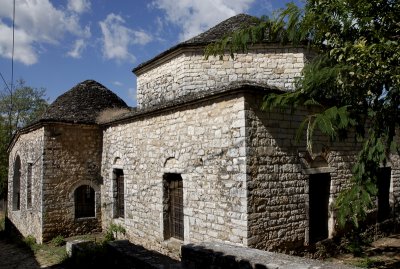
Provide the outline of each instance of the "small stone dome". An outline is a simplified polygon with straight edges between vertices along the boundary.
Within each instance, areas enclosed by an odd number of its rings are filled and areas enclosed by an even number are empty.
[[[74,87],[60,96],[53,102],[42,116],[39,121],[52,121],[76,123],[91,124],[95,124],[97,116],[106,109],[115,108],[129,108],[124,101],[114,93],[101,84],[93,80],[87,80],[78,84]]]

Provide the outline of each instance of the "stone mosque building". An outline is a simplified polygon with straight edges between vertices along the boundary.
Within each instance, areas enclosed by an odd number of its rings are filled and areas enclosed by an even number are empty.
[[[254,17],[242,14],[233,17],[197,36],[175,46],[133,69],[137,79],[137,108],[131,108],[110,90],[93,80],[84,81],[57,98],[47,111],[39,120],[17,132],[9,148],[8,218],[24,236],[32,235],[40,242],[47,241],[58,235],[68,236],[103,231],[112,223],[122,225],[127,231],[126,236],[130,241],[165,253],[171,245],[211,241],[271,250],[289,249],[309,244],[334,236],[337,231],[336,213],[333,205],[340,190],[348,186],[352,168],[358,149],[353,140],[332,143],[323,136],[315,136],[314,154],[307,154],[305,143],[296,143],[294,138],[297,129],[307,111],[298,109],[295,114],[283,111],[261,111],[260,106],[264,96],[272,92],[293,91],[295,81],[310,56],[307,48],[268,43],[253,46],[247,54],[237,54],[236,59],[212,57],[206,60],[203,53],[206,45],[244,24],[254,22]],[[399,157],[391,156],[390,162],[381,171],[377,212],[379,220],[387,219],[399,202],[400,186]]]

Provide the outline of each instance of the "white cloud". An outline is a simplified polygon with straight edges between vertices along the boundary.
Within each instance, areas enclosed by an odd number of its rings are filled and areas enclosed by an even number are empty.
[[[157,17],[155,22],[157,27],[157,33],[158,33],[162,32],[164,28],[164,24],[161,18],[159,17]]]
[[[46,43],[56,45],[59,43],[67,33],[80,38],[87,38],[91,36],[89,27],[81,27],[79,21],[79,16],[75,13],[60,9],[55,8],[49,0],[27,0],[23,1],[16,1],[15,40],[15,59],[25,64],[35,64],[38,60],[38,51],[37,47]],[[11,30],[12,12],[12,5],[13,1],[5,0],[0,0],[0,26],[2,34],[0,38],[0,56],[10,58],[11,56],[11,46],[9,46],[12,38]]]
[[[74,46],[72,50],[67,53],[70,57],[78,59],[79,58],[81,58],[81,55],[83,51],[86,47],[86,44],[84,39],[78,39],[77,41],[76,39]]]
[[[18,29],[15,32],[15,40],[19,40],[15,42],[14,55],[14,59],[21,62],[26,65],[30,65],[36,63],[38,59],[37,58],[37,54],[34,49],[32,45],[33,40],[25,31]],[[8,58],[12,58],[12,28],[4,24],[0,20],[0,56]]]
[[[89,0],[68,0],[68,9],[77,13],[82,13],[90,10],[91,4]]]
[[[123,86],[123,83],[119,81],[114,81],[113,83],[114,85],[119,87]]]
[[[133,40],[133,44],[137,44],[144,45],[148,43],[152,40],[152,36],[145,32],[141,30],[137,31],[133,31],[134,38]]]
[[[106,18],[104,21],[99,22],[103,36],[103,54],[106,59],[111,59],[119,61],[135,61],[135,56],[129,52],[130,46],[135,44],[144,45],[151,41],[152,39],[151,35],[141,30],[134,30],[129,28],[125,26],[125,20],[121,16],[111,13]]]
[[[204,0],[200,1],[192,0],[154,0],[151,5],[166,11],[166,20],[183,28],[180,37],[181,40],[186,40],[204,31],[222,21],[237,14],[247,11],[255,0]]]

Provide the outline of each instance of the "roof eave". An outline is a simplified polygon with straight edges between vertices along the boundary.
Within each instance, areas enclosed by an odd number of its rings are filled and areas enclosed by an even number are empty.
[[[192,105],[196,103],[214,99],[240,92],[245,92],[273,93],[281,93],[286,92],[279,88],[273,86],[245,81],[236,83],[236,82],[226,86],[214,91],[203,93],[198,96],[189,96],[159,105],[160,106],[151,107],[135,111],[136,112],[124,114],[121,118],[116,119],[106,122],[98,124],[104,127],[122,124],[129,122],[134,118],[150,116],[164,111],[174,110],[180,107],[188,106]]]
[[[7,149],[7,153],[10,153],[16,142],[21,134],[24,134],[29,132],[41,128],[39,127],[43,127],[43,123],[39,121],[38,121],[34,123],[20,129],[19,129],[14,133],[12,138],[8,145]]]
[[[180,43],[166,50],[147,61],[144,62],[140,64],[136,67],[132,69],[132,72],[137,76],[141,74],[147,70],[149,66],[151,66],[155,63],[161,64],[162,63],[167,59],[169,59],[172,55],[172,57],[179,54],[184,50],[182,49],[195,49],[197,50],[204,49],[205,46],[209,44],[210,43],[202,43],[192,44]]]
[[[14,134],[7,148],[7,153],[10,153],[11,150],[20,136],[20,135],[25,134],[43,127],[47,126],[51,124],[72,124],[77,125],[77,124],[81,125],[100,126],[96,123],[88,122],[80,122],[64,120],[65,121],[59,120],[46,119],[42,119],[40,120],[35,122],[22,128],[17,130]]]

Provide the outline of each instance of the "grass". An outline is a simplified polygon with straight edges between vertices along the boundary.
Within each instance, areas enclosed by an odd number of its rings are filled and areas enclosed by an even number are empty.
[[[106,250],[103,244],[104,240],[104,236],[100,234],[93,234],[87,235],[76,236],[68,238],[68,240],[80,239],[89,240],[93,242],[93,244],[89,244],[87,248],[84,252],[80,254],[76,257],[72,259],[67,256],[65,244],[66,240],[63,236],[57,236],[50,241],[49,243],[38,245],[35,247],[34,251],[36,259],[42,266],[50,266],[58,264],[62,264],[66,268],[87,268],[94,267],[95,264],[98,267],[103,265],[107,263],[106,259]]]
[[[51,240],[51,244],[52,244],[57,247],[60,246],[62,246],[66,244],[66,242],[63,236],[59,235],[55,237]]]
[[[383,265],[381,264],[385,262],[378,258],[374,258],[366,257],[364,258],[360,258],[349,263],[352,265],[357,266],[355,267],[367,268],[371,268],[375,267],[379,265]]]
[[[32,250],[37,261],[41,266],[50,266],[62,263],[67,257],[66,249],[64,244],[62,243],[63,239],[62,240],[58,237],[55,238],[57,239],[49,243],[41,244],[37,244],[35,238],[32,236],[28,236],[22,239],[24,245]]]
[[[37,244],[35,238],[31,235],[21,239],[14,238],[13,240],[15,244],[28,248],[32,251],[35,258],[41,267],[50,267],[56,265],[61,265],[65,268],[89,268],[95,266],[93,265],[100,266],[107,263],[106,256],[106,249],[104,243],[104,235],[99,234],[76,236],[69,238],[69,240],[78,239],[83,239],[92,241],[94,243],[89,245],[85,251],[72,259],[68,257],[65,246],[66,240],[63,236],[55,236],[50,242],[42,244]]]
[[[43,265],[49,266],[57,264],[62,264],[60,263],[64,262],[67,257],[66,249],[65,246],[56,246],[52,244],[40,244],[34,251],[35,257],[38,262],[43,266],[45,266]]]

